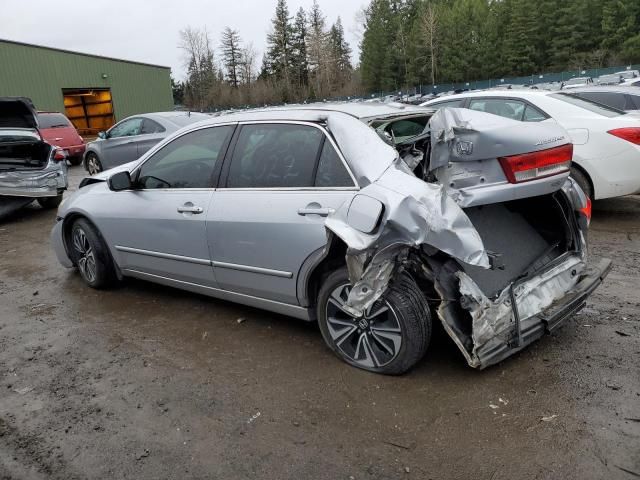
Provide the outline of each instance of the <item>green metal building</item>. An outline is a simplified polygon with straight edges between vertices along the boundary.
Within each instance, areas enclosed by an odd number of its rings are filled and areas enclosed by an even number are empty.
[[[22,96],[31,98],[38,110],[64,112],[82,133],[95,133],[128,116],[140,113],[173,110],[173,105],[169,67],[117,59],[0,39],[0,96]]]

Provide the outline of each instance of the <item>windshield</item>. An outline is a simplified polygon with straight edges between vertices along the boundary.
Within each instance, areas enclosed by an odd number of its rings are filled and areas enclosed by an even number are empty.
[[[71,125],[68,119],[63,115],[59,113],[38,113],[38,120],[39,128],[43,129],[54,128],[68,127]]]
[[[581,98],[569,93],[554,93],[549,96],[559,100],[576,106],[600,115],[610,118],[626,114],[625,112],[602,104]]]
[[[388,142],[396,145],[405,142],[410,139],[421,135],[428,132],[428,123],[431,116],[420,115],[411,117],[392,120],[386,119],[373,120],[370,124],[383,139]]]

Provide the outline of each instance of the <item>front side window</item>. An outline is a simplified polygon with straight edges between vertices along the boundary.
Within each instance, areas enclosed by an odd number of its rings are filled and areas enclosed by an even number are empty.
[[[182,188],[208,188],[212,186],[213,174],[217,163],[221,161],[228,141],[233,131],[233,126],[221,126],[197,130],[181,136],[166,145],[150,157],[142,166],[138,175],[138,185],[144,189]]]
[[[314,186],[314,169],[324,135],[322,131],[312,126],[289,124],[257,124],[243,126],[233,154],[226,184],[227,188],[301,188]]]
[[[141,118],[134,118],[123,121],[112,128],[109,132],[108,137],[111,138],[116,138],[123,137],[140,135],[141,132],[143,119]]]

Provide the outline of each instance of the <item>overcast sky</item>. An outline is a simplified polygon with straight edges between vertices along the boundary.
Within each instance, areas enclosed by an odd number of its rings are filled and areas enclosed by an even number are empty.
[[[85,0],[0,0],[1,7],[0,22],[0,38],[162,65],[171,67],[175,77],[180,79],[184,77],[184,60],[182,52],[177,48],[180,30],[187,26],[208,28],[216,47],[219,42],[220,33],[226,25],[238,29],[244,42],[251,42],[259,53],[258,62],[260,64],[271,22],[275,9],[276,0],[154,0],[150,1],[124,0],[89,1]],[[340,16],[349,42],[354,50],[354,59],[357,58],[358,35],[355,26],[355,14],[368,0],[319,0],[319,4],[326,17],[328,26]],[[308,11],[313,0],[287,0],[292,17],[301,5]]]

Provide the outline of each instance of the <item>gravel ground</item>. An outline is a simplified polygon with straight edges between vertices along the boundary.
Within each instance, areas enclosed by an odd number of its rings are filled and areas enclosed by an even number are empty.
[[[437,331],[431,349],[417,369],[402,377],[382,377],[351,368],[329,354],[316,326],[270,313],[129,279],[117,289],[97,292],[85,287],[78,275],[59,266],[47,242],[55,214],[33,205],[0,225],[0,479],[200,478],[321,479],[444,479],[448,478],[501,479],[630,479],[640,477],[640,196],[596,202],[590,238],[592,255],[612,257],[615,265],[605,284],[591,297],[586,308],[556,332],[502,363],[481,372],[470,369],[446,334]],[[78,166],[71,170],[74,185],[82,175]]]

